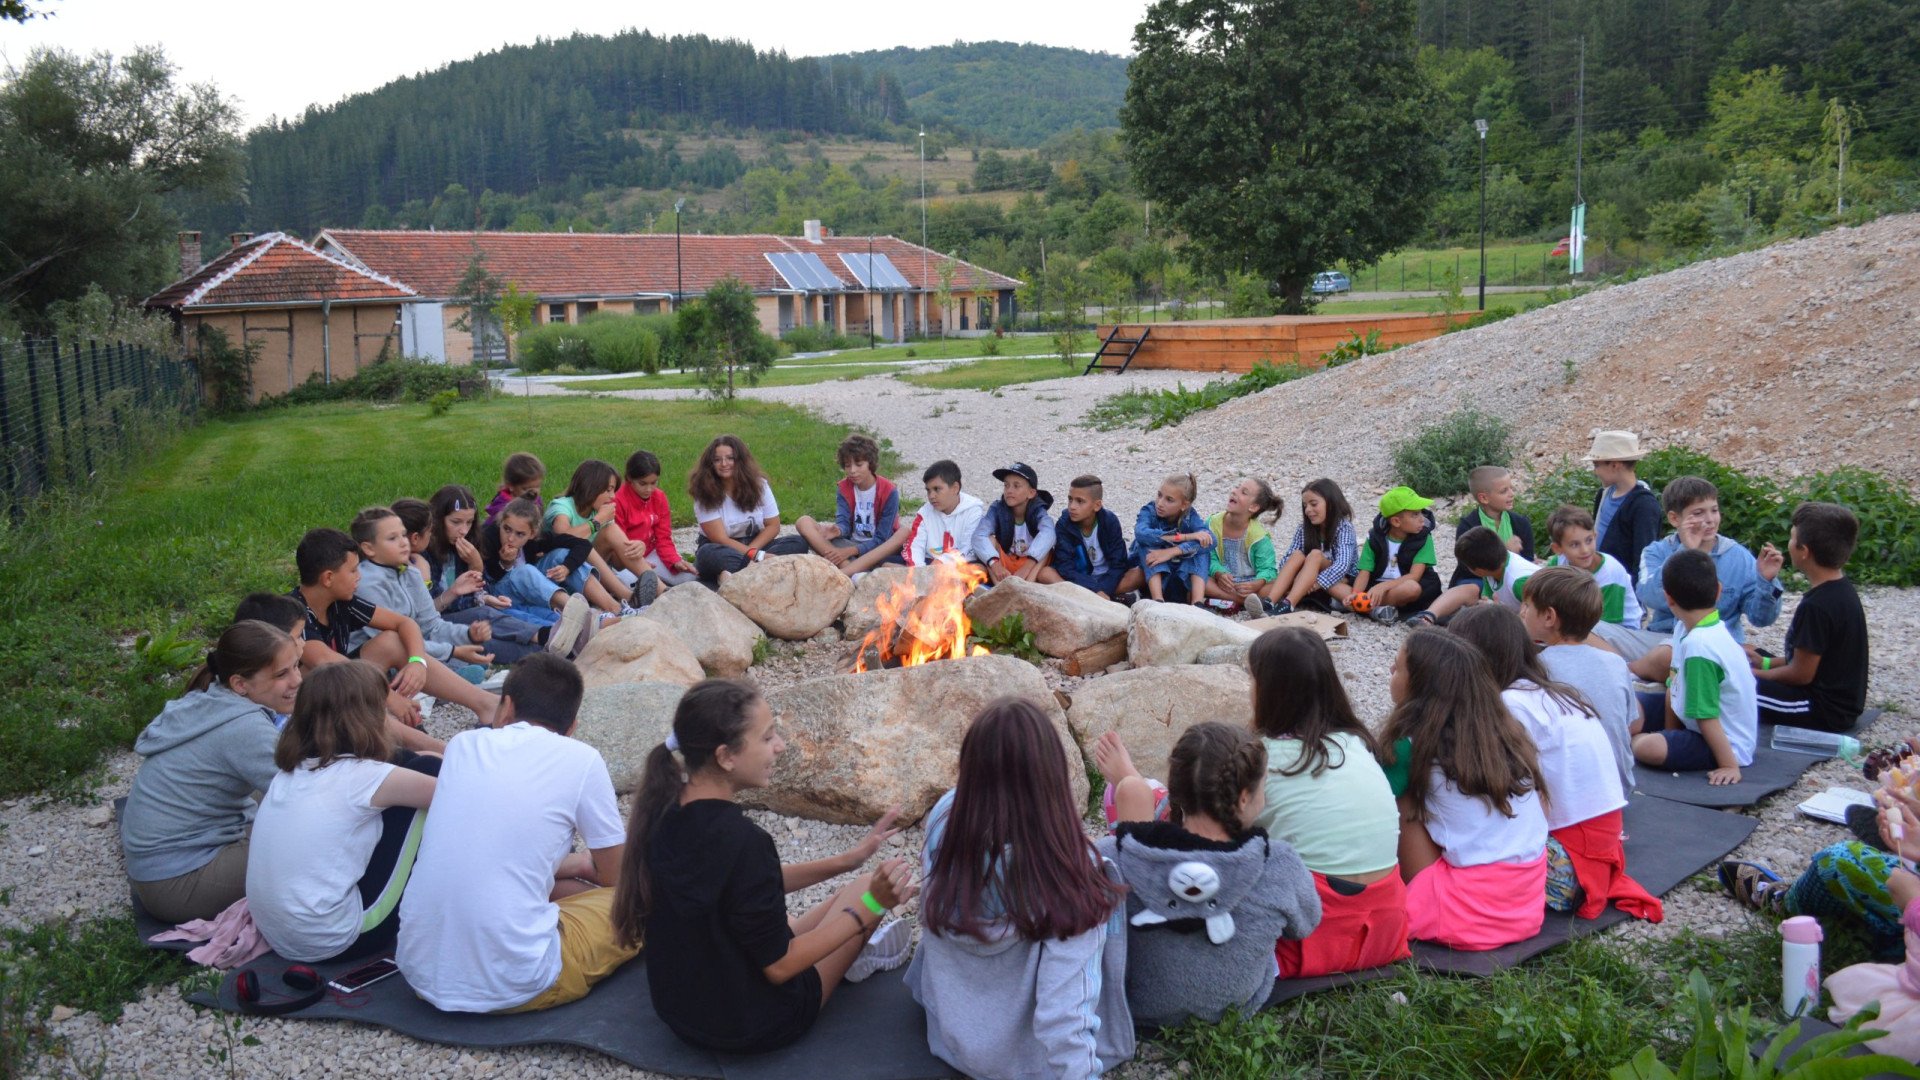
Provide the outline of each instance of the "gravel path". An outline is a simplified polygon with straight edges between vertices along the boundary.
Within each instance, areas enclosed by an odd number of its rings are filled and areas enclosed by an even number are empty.
[[[1338,476],[1356,505],[1370,502],[1386,482],[1385,439],[1356,433],[1343,401],[1379,399],[1405,361],[1457,363],[1497,333],[1522,355],[1541,351],[1522,342],[1541,339],[1535,315],[1407,353],[1373,359],[1224,407],[1166,432],[1097,432],[1076,426],[1095,401],[1121,388],[1203,383],[1209,375],[1162,372],[1074,378],[1011,386],[998,392],[926,390],[881,375],[852,381],[750,391],[752,397],[811,408],[834,420],[860,424],[885,437],[917,468],[943,456],[958,460],[974,494],[992,497],[991,469],[1015,459],[1026,460],[1061,500],[1070,477],[1090,470],[1104,477],[1109,507],[1127,521],[1167,472],[1192,467],[1200,475],[1202,512],[1218,509],[1224,489],[1244,471],[1264,476],[1289,495],[1314,475]],[[0,805],[0,924],[14,926],[127,911],[123,866],[105,808],[127,789],[137,758],[128,751],[107,762],[96,794],[76,806],[18,799]],[[367,1027],[250,1018],[245,1029],[261,1043],[236,1052],[241,1075],[585,1077],[648,1076],[595,1054],[546,1047],[474,1052],[422,1043]],[[81,1014],[54,1024],[70,1055],[41,1060],[45,1076],[98,1071],[113,1076],[174,1077],[209,1073],[205,1050],[221,1041],[216,1025],[184,1004],[176,987],[151,990],[113,1026]],[[1874,744],[1920,733],[1920,589],[1867,588],[1862,592],[1874,633],[1870,702],[1898,707],[1866,735]],[[1737,854],[1795,873],[1814,850],[1846,837],[1844,829],[1798,817],[1793,804],[1830,784],[1862,783],[1857,771],[1831,761],[1753,811],[1762,825]],[[1362,621],[1333,654],[1363,717],[1376,724],[1386,716],[1388,669],[1403,632]],[[1687,884],[1668,895],[1666,924],[1613,931],[1629,937],[1664,936],[1686,929],[1720,934],[1748,917],[1716,888]],[[841,851],[863,831],[755,812],[789,860]],[[1532,441],[1556,452],[1585,439],[1588,427],[1627,421],[1638,413],[1595,410],[1573,389],[1551,406],[1571,417],[1564,432]],[[782,647],[762,675],[770,685],[825,671],[838,646]],[[1813,464],[1872,463],[1880,442],[1857,440]],[[429,721],[443,735],[472,722],[465,710],[442,706]],[[1756,633],[1759,643],[1779,647],[1795,598],[1777,623]],[[1783,415],[1799,411],[1804,403],[1783,384],[1771,400]],[[1427,382],[1408,410],[1429,411],[1438,399]],[[1563,303],[1540,315],[1573,318],[1591,313]],[[1668,275],[1744,273],[1716,264]],[[919,496],[917,469],[900,479],[904,494]],[[1446,569],[1451,543],[1445,526],[1437,543]],[[1644,282],[1574,303],[1589,304],[1651,283]],[[918,847],[917,831],[895,841],[904,852]],[[1069,691],[1076,682],[1051,669],[1049,680]],[[624,391],[617,397],[680,396],[672,392]],[[1165,1068],[1137,1064],[1127,1075],[1161,1074]],[[1525,396],[1474,394],[1481,403]],[[1740,396],[1727,422],[1742,423]],[[1545,358],[1559,379],[1557,354]],[[1740,257],[1756,264],[1772,253]],[[534,393],[565,392],[536,384]]]

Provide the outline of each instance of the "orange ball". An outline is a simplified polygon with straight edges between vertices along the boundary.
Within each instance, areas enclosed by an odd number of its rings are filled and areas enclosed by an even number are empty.
[[[1358,614],[1367,614],[1371,608],[1371,601],[1368,593],[1356,591],[1348,601],[1348,606],[1351,611]]]

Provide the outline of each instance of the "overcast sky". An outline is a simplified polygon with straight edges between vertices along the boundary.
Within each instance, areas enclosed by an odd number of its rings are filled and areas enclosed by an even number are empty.
[[[562,4],[469,0],[458,5],[417,0],[342,0],[324,5],[205,0],[158,4],[150,0],[27,0],[31,8],[51,13],[24,25],[0,22],[0,59],[16,67],[39,45],[123,53],[138,45],[160,44],[188,82],[212,81],[239,103],[247,127],[273,116],[297,116],[311,103],[322,104],[501,46],[579,33],[608,34],[635,26],[665,35],[688,34],[745,38],[758,48],[802,56],[981,40],[1030,42],[1125,54],[1148,0],[975,0],[957,5],[926,6],[887,0],[838,0],[826,5],[795,4],[787,0],[725,0],[670,4],[577,0]]]

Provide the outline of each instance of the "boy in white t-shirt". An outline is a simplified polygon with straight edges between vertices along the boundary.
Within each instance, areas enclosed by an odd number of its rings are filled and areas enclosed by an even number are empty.
[[[1665,600],[1676,618],[1664,730],[1636,734],[1633,745],[1637,761],[1673,771],[1709,771],[1708,782],[1716,786],[1740,782],[1742,767],[1751,765],[1757,740],[1758,717],[1755,680],[1741,644],[1735,642],[1716,610],[1721,588],[1713,557],[1697,549],[1682,549],[1667,559],[1660,573]]]
[[[1526,581],[1539,567],[1524,556],[1509,549],[1493,529],[1478,525],[1460,534],[1455,543],[1456,566],[1475,579],[1447,589],[1428,609],[1429,617],[1440,622],[1462,608],[1480,603],[1495,602],[1517,612],[1521,606]]]
[[[594,748],[570,738],[583,694],[583,679],[572,663],[554,654],[534,654],[511,669],[494,726],[461,733],[449,741],[416,864],[401,909],[397,962],[417,994],[440,1009],[465,1013],[542,1010],[577,999],[640,951],[619,945],[610,917],[614,889],[624,848],[624,827],[604,760]],[[589,851],[571,854],[576,831]]]
[[[1572,567],[1586,572],[1593,577],[1600,591],[1602,602],[1600,620],[1593,626],[1593,635],[1622,656],[1636,659],[1645,652],[1640,643],[1646,633],[1640,629],[1643,614],[1631,575],[1618,560],[1598,549],[1593,518],[1589,512],[1576,506],[1562,505],[1549,516],[1547,524],[1553,554],[1546,565]]]
[[[928,499],[915,516],[905,544],[904,559],[911,566],[927,566],[939,560],[969,562],[974,537],[986,510],[981,500],[961,490],[961,471],[955,462],[944,459],[931,464],[922,475]]]
[[[881,565],[901,563],[907,531],[899,527],[899,496],[895,484],[879,474],[880,448],[870,436],[856,433],[848,436],[839,446],[837,461],[844,474],[836,492],[836,520],[826,524],[804,514],[796,521],[796,529],[813,551],[829,560],[850,577]]]

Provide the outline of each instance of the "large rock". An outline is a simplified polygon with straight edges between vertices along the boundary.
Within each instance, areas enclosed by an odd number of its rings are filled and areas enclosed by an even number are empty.
[[[625,795],[638,789],[640,774],[648,755],[670,733],[675,709],[686,688],[676,683],[650,682],[593,687],[585,691],[574,737],[598,750],[606,762],[617,794]]]
[[[1247,644],[1259,637],[1259,632],[1193,605],[1140,600],[1132,608],[1127,643],[1127,657],[1135,668],[1194,663],[1203,651],[1213,646]]]
[[[903,807],[903,822],[918,821],[956,781],[959,751],[965,728],[984,705],[1001,696],[1014,695],[1032,701],[1049,715],[1064,747],[1077,811],[1085,804],[1087,785],[1082,755],[1070,732],[1062,708],[1035,666],[1008,656],[981,656],[914,667],[824,677],[774,691],[766,696],[789,747],[777,762],[771,787],[743,794],[742,801],[775,811],[828,822],[870,824],[894,804]]]
[[[976,592],[966,603],[967,614],[977,629],[992,626],[1011,615],[1021,615],[1025,629],[1033,635],[1037,649],[1049,656],[1063,659],[1126,634],[1130,616],[1127,607],[1104,598],[1070,581],[1044,585],[1030,583],[1021,578],[1009,577],[991,588]]]
[[[1073,694],[1067,720],[1082,744],[1089,747],[1107,731],[1118,731],[1142,774],[1164,781],[1168,774],[1167,759],[1174,744],[1190,724],[1205,720],[1217,720],[1237,726],[1248,725],[1251,715],[1251,679],[1241,668],[1225,665],[1132,669],[1083,683]]]
[[[719,595],[774,637],[792,641],[808,640],[840,618],[852,594],[853,584],[847,576],[823,558],[811,553],[767,558],[730,575],[720,588]]]
[[[639,617],[662,623],[692,653],[709,676],[729,678],[744,674],[753,661],[755,647],[765,636],[757,624],[713,591],[695,583],[687,583],[664,591]]]
[[[633,617],[628,617],[596,634],[576,659],[587,688],[645,682],[667,682],[689,687],[705,677],[699,661],[670,628],[660,621]]]
[[[843,621],[844,639],[856,642],[881,625],[883,617],[879,609],[881,599],[891,594],[895,588],[904,583],[911,583],[915,601],[924,596],[934,587],[938,572],[936,567],[885,566],[868,572],[855,586],[846,608]]]

